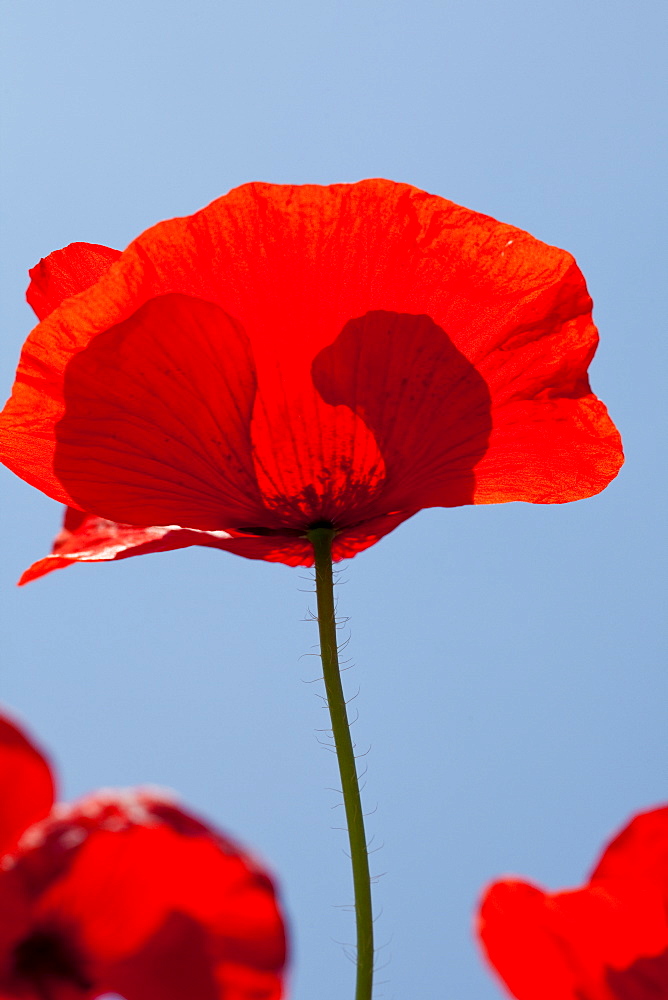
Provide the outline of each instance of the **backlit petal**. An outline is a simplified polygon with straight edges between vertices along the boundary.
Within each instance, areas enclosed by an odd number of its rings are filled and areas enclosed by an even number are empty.
[[[612,986],[616,973],[625,972],[641,958],[661,956],[668,946],[668,925],[663,897],[652,884],[623,884],[608,882],[570,892],[546,894],[524,882],[500,882],[490,887],[481,907],[479,933],[491,964],[518,1000],[622,1000]]]
[[[40,320],[48,315],[67,298],[84,290],[97,281],[122,254],[118,251],[101,245],[81,243],[73,243],[62,249],[54,252],[41,260],[29,273],[31,281],[26,293],[27,300]]]
[[[640,814],[633,818],[605,849],[590,877],[591,881],[602,879],[648,879],[661,888],[668,904],[668,806]]]
[[[667,994],[668,976],[668,808],[664,807],[639,815],[607,847],[588,884],[579,889],[551,894],[523,882],[512,880],[495,883],[487,891],[481,905],[478,923],[479,936],[489,961],[516,1000],[658,1000]]]
[[[24,734],[18,727],[5,716],[0,716],[0,857],[13,849],[16,842],[30,825],[44,818],[51,808],[54,797],[54,784],[51,769],[43,754]]]
[[[489,390],[472,364],[456,349],[447,334],[427,316],[374,311],[349,322],[334,343],[318,354],[313,363],[313,381],[324,399],[334,407],[345,406],[361,417],[373,434],[383,461],[383,475],[367,486],[368,505],[386,511],[434,505],[453,506],[473,502],[474,469],[487,450],[491,424]],[[354,437],[344,448],[354,466],[357,460]]]
[[[23,585],[54,570],[64,568],[77,562],[102,562],[125,558],[129,556],[175,549],[196,545],[225,548],[225,539],[229,538],[226,532],[211,533],[166,526],[139,527],[106,520],[72,508],[66,508],[63,529],[56,537],[51,554],[30,566],[22,575],[19,584]]]
[[[285,960],[285,934],[271,879],[236,845],[164,799],[142,792],[93,796],[61,810],[34,832],[34,844],[16,863],[35,896],[36,919],[43,925],[67,929],[86,960],[90,976],[110,992],[122,992],[130,1000],[165,996],[166,1000],[229,1000],[225,992],[210,992],[228,967],[244,969],[249,989],[238,1000],[273,1000],[281,995],[282,970]],[[175,971],[180,961],[182,970],[191,969],[191,980]],[[167,991],[167,978],[174,979]]]
[[[255,374],[245,334],[218,306],[178,294],[152,299],[133,316],[100,335],[70,361],[65,377],[65,411],[56,429],[58,443],[54,460],[57,479],[66,485],[74,505],[115,521],[144,525],[176,524],[216,530],[235,522],[253,523],[262,517],[262,506],[250,456],[249,425],[255,394]]]

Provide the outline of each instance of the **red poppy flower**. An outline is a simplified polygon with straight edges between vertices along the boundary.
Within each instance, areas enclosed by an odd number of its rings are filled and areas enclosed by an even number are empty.
[[[285,953],[284,931],[271,880],[240,848],[159,794],[149,791],[101,792],[69,805],[53,805],[53,785],[50,769],[41,753],[5,717],[0,722],[0,1000],[89,1000],[110,992],[132,1000],[279,1000]]]
[[[608,846],[584,887],[551,894],[523,881],[508,880],[495,883],[487,891],[481,905],[478,931],[488,959],[513,996],[521,1000],[662,1000],[668,996],[668,806],[636,816]]]
[[[24,346],[12,398],[2,416],[0,445],[4,462],[30,483],[77,510],[120,524],[219,532],[219,548],[294,565],[313,562],[307,530],[320,523],[335,527],[334,558],[351,557],[423,507],[512,501],[565,502],[592,495],[607,486],[622,462],[619,436],[588,384],[586,371],[597,344],[585,282],[572,257],[514,228],[403,184],[371,180],[329,187],[252,184],[238,188],[191,217],[164,222],[143,234],[123,252],[78,244],[44,260],[33,273],[31,304],[45,317]]]

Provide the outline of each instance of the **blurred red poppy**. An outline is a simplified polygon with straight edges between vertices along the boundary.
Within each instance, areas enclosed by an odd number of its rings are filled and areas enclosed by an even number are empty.
[[[239,847],[158,793],[143,790],[97,793],[69,805],[53,805],[53,780],[45,758],[10,721],[0,717],[0,997],[4,1000],[88,1000],[112,992],[130,1000],[280,1000],[286,940],[271,880]]]
[[[488,959],[512,995],[520,1000],[661,1000],[668,997],[668,806],[636,816],[607,847],[584,887],[551,894],[523,881],[507,880],[493,884],[482,899],[477,930]]]
[[[334,558],[351,557],[423,507],[514,501],[565,502],[593,495],[610,483],[622,461],[620,439],[602,404],[590,391],[586,371],[598,341],[584,279],[571,256],[514,228],[403,184],[371,180],[329,187],[252,184],[238,188],[191,217],[159,223],[122,252],[78,243],[45,259],[33,271],[29,300],[43,320],[24,346],[14,390],[0,422],[0,446],[4,463],[29,482],[75,509],[121,525],[174,528],[161,536],[161,548],[190,544],[178,530],[218,532],[216,547],[294,565],[313,562],[306,531],[318,523],[335,527]]]

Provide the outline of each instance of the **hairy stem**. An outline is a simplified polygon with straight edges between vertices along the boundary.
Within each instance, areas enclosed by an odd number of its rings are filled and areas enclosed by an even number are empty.
[[[326,526],[310,530],[308,537],[314,548],[317,603],[321,655],[326,693],[339,768],[348,829],[354,888],[357,936],[357,978],[355,1000],[371,1000],[373,985],[373,965],[374,957],[372,904],[367,845],[356,764],[339,666],[336,629],[331,548],[334,531]]]

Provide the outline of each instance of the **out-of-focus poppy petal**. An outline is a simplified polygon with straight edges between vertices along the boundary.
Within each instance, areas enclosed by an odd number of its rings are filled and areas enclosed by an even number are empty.
[[[12,954],[17,944],[30,928],[31,916],[30,901],[27,896],[21,881],[12,870],[5,856],[0,867],[0,998],[3,998],[2,981],[7,969],[8,959]]]
[[[182,811],[147,792],[120,796],[94,796],[75,804],[45,827],[32,855],[19,859],[29,885],[43,887],[36,904],[39,921],[70,928],[89,964],[94,979],[113,992],[123,992],[135,982],[133,997],[150,975],[160,947],[167,939],[176,941],[179,929],[186,931],[180,946],[182,963],[193,968],[193,981],[202,990],[201,995],[178,992],[176,979],[168,1000],[209,1000],[206,986],[229,965],[245,967],[250,985],[256,979],[256,993],[239,994],[239,1000],[258,1000],[281,995],[264,990],[268,980],[280,985],[285,956],[285,934],[272,883],[266,874],[233,843]],[[193,967],[207,957],[208,965]],[[159,997],[157,988],[148,997]]]
[[[279,1000],[284,994],[281,976],[274,972],[251,969],[247,966],[231,962],[222,962],[217,967],[217,980],[221,1000]]]
[[[27,300],[40,320],[48,315],[67,298],[84,290],[97,281],[121,255],[120,251],[101,245],[82,243],[73,243],[62,249],[54,252],[41,260],[29,273],[31,281],[26,293]]]
[[[113,966],[107,974],[107,990],[117,992],[127,1000],[279,1000],[283,996],[282,977],[276,972],[267,972],[226,961],[219,964],[211,952],[211,943],[200,924],[184,914],[173,912],[136,955]]]
[[[45,817],[51,809],[54,799],[54,783],[51,769],[43,753],[5,716],[0,716],[0,856],[12,850],[17,841],[29,826]]]
[[[587,496],[603,488],[622,462],[618,435],[588,386],[585,370],[597,343],[585,282],[570,256],[515,229],[405,185],[373,180],[329,187],[253,184],[237,189],[190,218],[166,221],[140,236],[89,290],[64,302],[35,330],[24,347],[13,396],[3,415],[3,458],[12,469],[53,497],[103,517],[135,524],[158,524],[282,536],[282,542],[250,543],[288,563],[303,562],[304,532],[319,519],[333,523],[348,555],[369,543],[362,522],[373,519],[381,534],[424,505],[517,500],[552,502]],[[412,358],[405,326],[393,327],[389,357],[377,357],[383,333],[358,327],[381,314],[425,319],[415,342],[421,349]],[[430,373],[424,403],[412,401],[428,353],[426,324],[450,350],[437,355],[439,364],[477,373],[452,379],[452,372]],[[171,324],[156,304],[173,295],[200,303]],[[119,400],[136,372],[142,385],[123,417]],[[404,427],[374,394],[383,390],[402,413]],[[111,380],[105,391],[95,371],[111,362]],[[202,321],[201,312],[219,307],[227,321]],[[330,371],[340,358],[353,359],[355,371]],[[434,404],[438,391],[449,394],[439,414]],[[489,410],[481,417],[484,384],[489,392]],[[167,338],[175,343],[176,357],[165,356]],[[462,409],[471,403],[474,412],[465,421]],[[401,363],[410,386],[402,390]],[[226,382],[234,370],[234,393]]]
[[[636,816],[605,850],[587,885],[577,890],[549,894],[526,883],[512,880],[497,883],[488,888],[479,911],[478,933],[490,962],[517,1000],[657,1000],[667,994],[668,975],[668,806]]]
[[[53,794],[37,809],[35,793],[51,787],[50,771],[43,757],[14,724],[0,716],[0,791],[4,802],[0,830],[6,839],[0,843],[0,1000],[94,1000],[104,994],[118,993],[129,1000],[281,1000],[286,952],[285,929],[272,881],[262,868],[236,844],[177,806],[171,797],[155,790],[102,791],[70,805],[57,804],[47,813]]]
[[[668,806],[637,815],[611,842],[605,849],[590,877],[590,881],[617,879],[647,879],[661,888],[668,903]]]
[[[478,921],[478,934],[491,964],[507,986],[512,995],[523,1000],[576,1000],[576,982],[568,955],[564,954],[562,942],[553,935],[544,891],[523,882],[507,881],[496,883],[489,888],[481,904]]]
[[[182,913],[172,912],[142,947],[140,952],[118,962],[106,972],[105,992],[119,993],[125,1000],[209,1000],[228,1000],[227,994],[219,992],[204,930],[197,922]]]
[[[528,884],[517,882],[501,882],[492,886],[483,901],[480,913],[479,933],[490,962],[517,1000],[620,1000],[610,985],[612,979],[642,958],[661,956],[668,946],[668,924],[663,897],[652,884],[605,882],[571,892],[546,894]]]
[[[616,1000],[661,1000],[668,995],[668,949],[659,955],[639,958],[627,968],[621,970],[609,969],[606,978],[612,994]]]

